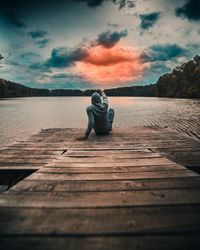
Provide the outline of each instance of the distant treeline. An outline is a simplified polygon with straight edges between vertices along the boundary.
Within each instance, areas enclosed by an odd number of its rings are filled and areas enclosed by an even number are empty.
[[[159,97],[165,97],[188,98],[200,98],[200,56],[195,56],[194,59],[180,66],[175,68],[172,72],[164,75],[160,77],[156,84],[154,84],[143,86],[121,87],[117,88],[107,89],[105,91],[108,96],[136,96]],[[0,79],[0,98],[15,97],[23,97],[46,96],[90,96],[95,90],[89,90],[81,91],[83,90],[63,89],[56,89],[52,90],[44,89],[31,88],[20,84]]]
[[[83,91],[82,90],[70,89],[53,89],[55,90],[44,89],[30,88],[20,84],[0,79],[0,96],[1,98],[12,97],[24,97],[45,96],[89,96],[97,90],[92,89]],[[125,87],[110,89],[106,89],[105,91],[108,96],[157,96],[156,91],[156,86],[155,84],[153,85],[141,86]]]

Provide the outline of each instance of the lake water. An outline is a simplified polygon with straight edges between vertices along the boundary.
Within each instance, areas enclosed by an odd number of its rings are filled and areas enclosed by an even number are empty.
[[[17,140],[25,139],[30,135],[36,133],[41,129],[57,127],[86,127],[87,123],[86,107],[90,104],[90,97],[34,97],[32,98],[24,98],[0,99],[0,147],[4,146]],[[186,134],[200,140],[200,100],[179,99],[136,97],[109,97],[109,106],[115,109],[115,117],[114,126],[121,127],[147,126],[156,125],[169,127],[179,132]]]

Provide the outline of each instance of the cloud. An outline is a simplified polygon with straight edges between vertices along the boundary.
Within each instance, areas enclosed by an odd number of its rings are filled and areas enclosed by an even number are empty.
[[[30,65],[31,64],[35,61],[37,61],[40,57],[40,55],[34,52],[24,52],[26,53],[22,53],[19,57],[19,61],[26,65]]]
[[[58,79],[62,78],[66,78],[70,75],[66,73],[59,73],[51,75],[52,78]]]
[[[119,46],[118,43],[122,37],[127,37],[127,29],[120,32],[112,32],[109,30],[98,35],[97,39],[92,41],[88,41],[87,45],[80,45],[74,48],[60,47],[52,49],[50,58],[43,62],[30,65],[30,69],[37,70],[42,73],[49,72],[48,77],[60,79],[68,77],[68,72],[56,74],[53,71],[58,68],[69,71],[74,77],[78,76],[82,81],[89,82],[93,84],[102,84],[107,86],[111,86],[119,83],[124,84],[128,82],[134,81],[140,78],[147,63],[141,61],[139,53],[130,48]]]
[[[187,18],[192,21],[199,21],[200,19],[200,1],[198,0],[187,0],[185,4],[181,7],[176,9],[175,14],[176,12],[176,16],[180,16],[186,18]]]
[[[39,54],[38,54],[34,52],[26,52],[20,55],[20,57],[24,59],[36,58],[39,57]]]
[[[0,61],[4,58],[0,53]]]
[[[106,49],[98,47],[94,48],[91,48],[89,51],[88,56],[82,60],[86,63],[88,63],[97,66],[108,66],[118,64],[118,63],[129,62],[133,60],[132,54],[129,55],[127,50],[118,47],[116,50],[106,48]]]
[[[119,83],[124,84],[128,82],[134,81],[138,79],[142,76],[143,71],[147,64],[141,61],[139,53],[130,48],[115,46],[111,48],[107,48],[103,46],[97,45],[96,46],[86,47],[67,48],[65,47],[54,48],[51,53],[51,57],[43,63],[36,63],[30,66],[30,69],[37,70],[44,73],[49,72],[47,77],[55,78],[59,79],[68,77],[70,71],[74,77],[79,77],[82,81],[89,82],[93,84],[102,84],[107,86],[111,86]],[[68,71],[56,74],[52,72],[58,68],[65,70],[69,67]]]
[[[136,4],[134,3],[137,1],[133,0],[113,0],[113,3],[118,5],[119,6],[119,10],[120,10],[125,7],[131,8],[135,7]]]
[[[9,24],[18,28],[26,28],[27,26],[25,22],[21,20],[21,19],[16,13],[12,12],[11,12],[7,14],[6,18]]]
[[[91,47],[88,52],[88,56],[82,60],[76,63],[74,68],[74,72],[82,75],[85,80],[94,84],[101,84],[107,86],[112,86],[119,83],[124,84],[137,80],[141,77],[141,76],[146,65],[141,62],[140,57],[138,53],[129,48],[124,48],[117,46],[111,47],[113,48],[108,48],[100,46],[95,47]]]
[[[42,73],[47,73],[48,77],[59,79],[65,78],[69,76],[68,71],[75,77],[79,77],[82,81],[94,84],[102,84],[107,86],[111,86],[119,83],[123,84],[137,80],[141,77],[144,69],[148,63],[141,61],[139,53],[130,48],[117,45],[121,38],[127,36],[127,29],[120,32],[112,32],[109,30],[98,35],[97,39],[92,41],[88,41],[86,45],[83,44],[73,48],[65,47],[60,47],[52,49],[50,58],[43,62],[30,65],[30,69],[37,70]],[[61,73],[55,74],[54,71],[59,68],[67,71]]]
[[[97,6],[103,5],[101,4],[105,1],[103,0],[76,0],[79,1],[86,2],[88,6],[94,8],[95,7],[99,7]]]
[[[143,52],[142,57],[143,61],[149,62],[158,61],[165,61],[173,59],[179,56],[185,55],[187,52],[187,50],[183,48],[176,44],[166,44],[162,45],[158,44],[155,44],[149,48],[147,52]]]
[[[4,57],[0,54],[0,64],[1,62],[1,61]],[[2,67],[1,64],[0,67]]]
[[[135,7],[135,0],[110,0],[110,1],[116,5],[118,5],[118,6],[120,10],[126,6],[129,8],[131,8]],[[75,0],[76,1],[82,2],[86,2],[88,6],[88,7],[95,8],[101,6],[105,2],[109,0]]]
[[[47,35],[47,32],[43,30],[36,30],[34,31],[28,32],[28,37],[29,35],[32,39],[43,38]]]
[[[150,71],[157,74],[161,75],[163,74],[171,71],[171,68],[167,66],[166,65],[165,63],[155,62],[151,64]]]
[[[38,48],[43,48],[47,46],[51,40],[51,39],[46,38],[41,40],[36,41],[36,44],[40,47]]]
[[[50,58],[43,63],[33,64],[29,67],[32,69],[37,69],[41,68],[45,70],[45,69],[52,68],[64,68],[72,66],[77,62],[85,60],[93,60],[93,61],[95,65],[94,58],[90,57],[89,56],[89,52],[91,52],[91,48],[97,47],[100,46],[110,49],[116,45],[122,37],[123,37],[127,36],[127,32],[125,29],[124,31],[118,32],[114,32],[108,31],[101,33],[95,41],[91,42],[89,46],[88,47],[84,46],[80,46],[73,48],[64,47],[60,47],[52,49]],[[42,47],[46,45],[46,42],[49,42],[49,39],[43,39],[45,40],[40,40],[35,42],[41,46]],[[106,60],[99,61],[95,63],[109,64],[109,60],[113,60],[107,58],[104,59]],[[120,55],[119,55],[115,57],[115,60],[121,60]]]
[[[193,43],[195,42],[186,44],[187,48],[191,51],[191,50],[198,51],[200,50],[200,43]],[[191,57],[192,57],[192,56],[191,55]]]
[[[119,9],[121,9],[125,7],[126,6],[126,2],[128,1],[124,0],[119,0],[118,3],[119,1],[118,5],[119,3]]]
[[[43,64],[47,67],[52,67],[63,68],[67,67],[72,66],[75,62],[83,60],[88,54],[87,49],[85,48],[80,47],[74,48],[73,49],[62,47],[58,47],[60,48],[54,48],[51,53],[51,57]]]
[[[36,45],[38,45],[39,48],[43,48],[47,46],[49,43],[51,39],[47,38],[46,39],[47,31],[41,30],[38,29],[38,30],[28,32],[28,36],[30,36],[34,41]]]
[[[89,52],[91,52],[91,48],[97,47],[98,46],[102,46],[108,49],[110,49],[116,45],[122,37],[128,36],[127,35],[127,31],[126,30],[119,32],[115,32],[107,31],[100,34],[96,40],[91,42],[87,47],[85,46],[79,46],[72,48],[64,47],[60,47],[52,49],[50,58],[45,61],[46,62],[40,63],[35,63],[31,65],[30,64],[30,69],[35,70],[47,70],[50,68],[65,68],[73,66],[76,62],[86,60],[88,63],[91,59],[90,63],[97,64],[110,64],[109,60],[113,61],[113,57],[109,58],[108,57],[103,60],[96,60],[92,57],[89,56]],[[45,39],[37,41],[36,42],[40,48],[44,47],[49,41],[49,39]],[[114,59],[116,62],[121,59],[120,55],[117,55]],[[36,36],[37,37],[34,32],[34,37]]]
[[[114,31],[116,32],[112,32],[109,30],[107,31],[106,31],[100,34],[96,40],[96,42],[97,44],[102,46],[106,48],[111,48],[117,44],[120,40],[122,37],[126,37],[128,34],[127,30],[124,30],[120,32]]]
[[[42,78],[47,80],[47,79],[51,80],[52,79],[56,79],[60,80],[61,78],[61,80],[65,79],[69,80],[69,79],[73,80],[71,79],[76,79],[77,81],[80,80],[85,80],[82,77],[76,74],[76,75],[71,73],[59,72],[48,72],[50,73],[45,73],[41,75]]]
[[[153,13],[145,14],[141,14],[140,16],[141,22],[140,27],[144,30],[146,30],[153,26],[157,21],[159,18],[161,13],[159,12],[151,12]]]

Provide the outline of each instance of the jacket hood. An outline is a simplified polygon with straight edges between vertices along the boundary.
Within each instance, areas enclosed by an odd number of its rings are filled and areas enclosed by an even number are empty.
[[[91,97],[91,101],[93,105],[98,105],[102,104],[102,100],[100,94],[96,92],[94,93],[93,93]]]

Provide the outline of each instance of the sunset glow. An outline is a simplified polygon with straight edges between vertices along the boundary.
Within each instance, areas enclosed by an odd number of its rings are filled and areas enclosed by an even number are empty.
[[[0,11],[0,78],[20,83],[30,87],[56,89],[81,89],[108,88],[124,86],[144,86],[156,83],[161,76],[171,72],[174,68],[190,60],[200,53],[200,34],[199,30],[200,14],[199,0],[180,0],[176,1],[168,0],[157,1],[153,0],[72,0],[65,1],[61,0],[52,1],[42,0],[18,0],[14,1],[2,0]]]
[[[144,65],[141,61],[138,53],[133,50],[116,46],[110,49],[100,46],[90,47],[87,57],[83,61],[77,62],[75,68],[75,72],[80,74],[87,80],[95,84],[103,85],[107,86],[121,83],[121,84],[136,80],[140,78],[144,69]]]

